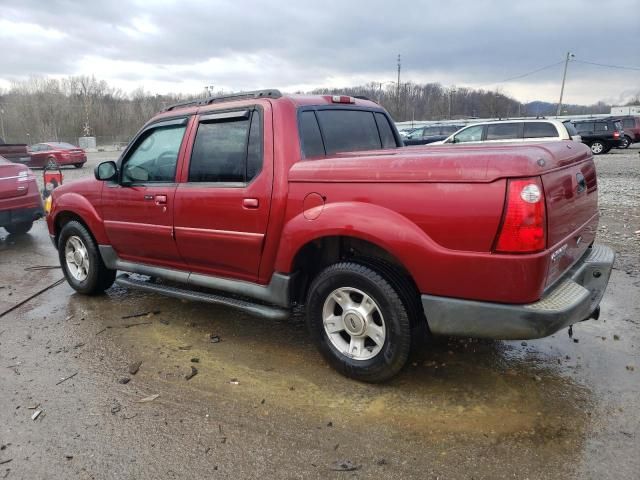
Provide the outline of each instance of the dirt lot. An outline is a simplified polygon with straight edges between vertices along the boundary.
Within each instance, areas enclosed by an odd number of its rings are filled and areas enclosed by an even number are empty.
[[[222,308],[114,288],[104,296],[89,298],[75,294],[64,282],[0,318],[0,479],[102,478],[307,478],[546,479],[550,478],[635,479],[640,471],[640,298],[640,200],[640,148],[597,157],[602,218],[599,241],[614,247],[619,254],[599,320],[574,326],[574,340],[563,331],[547,339],[525,342],[485,342],[441,339],[429,345],[405,372],[388,385],[374,386],[347,380],[327,367],[309,341],[300,318],[271,323]],[[0,313],[63,277],[59,269],[32,270],[28,267],[59,264],[42,220],[27,237],[15,238],[0,229]],[[65,170],[65,181],[92,173],[92,165],[114,154],[94,154],[83,170]],[[338,472],[344,462],[350,461],[355,471]],[[134,362],[142,362],[136,374],[128,372]],[[193,366],[198,374],[186,381]]]

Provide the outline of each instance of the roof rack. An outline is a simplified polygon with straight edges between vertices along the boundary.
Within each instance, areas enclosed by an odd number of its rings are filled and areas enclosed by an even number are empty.
[[[263,90],[259,90],[226,95],[214,96],[198,99],[177,103],[166,107],[163,111],[169,111],[188,106],[198,106],[209,105],[214,103],[232,100],[236,100],[256,98],[278,98],[282,97],[282,93],[276,89],[267,89]]]

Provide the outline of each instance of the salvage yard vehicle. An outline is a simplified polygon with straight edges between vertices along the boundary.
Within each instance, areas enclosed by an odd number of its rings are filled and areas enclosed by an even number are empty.
[[[404,146],[417,145],[423,145],[445,140],[447,138],[452,134],[463,128],[464,125],[428,125],[414,130],[404,137]]]
[[[44,168],[45,166],[56,167],[72,165],[79,169],[86,163],[87,159],[86,152],[82,149],[69,143],[61,142],[50,142],[48,143],[41,143],[33,145],[29,148],[31,155],[31,159],[29,166],[36,168]]]
[[[305,305],[309,331],[326,360],[343,374],[363,381],[380,382],[396,376],[425,335],[454,335],[502,339],[542,338],[577,322],[598,317],[600,301],[608,282],[614,256],[610,249],[594,244],[598,221],[596,173],[591,151],[579,142],[563,141],[521,145],[479,145],[405,148],[388,114],[374,102],[347,96],[297,96],[266,90],[173,105],[147,122],[117,161],[98,164],[94,178],[66,184],[54,190],[47,225],[69,285],[82,294],[99,294],[114,283],[180,298],[221,304],[268,318],[286,318],[294,305]]]
[[[583,141],[577,133],[569,131],[570,127],[557,120],[549,119],[532,119],[530,120],[503,120],[475,123],[457,131],[441,142],[434,142],[433,145],[440,144],[519,142],[542,142],[564,140]]]
[[[582,138],[582,142],[589,146],[594,155],[607,154],[611,149],[621,145],[624,138],[624,131],[620,120],[609,118],[606,119],[578,120],[572,122],[578,132]]]
[[[15,164],[0,156],[0,227],[4,227],[10,234],[25,234],[32,228],[33,221],[44,216],[41,198],[33,172],[26,166]]]
[[[616,117],[621,123],[622,127],[624,130],[624,136],[618,146],[618,148],[626,149],[627,148],[634,143],[640,142],[640,116],[630,116],[622,116]]]
[[[0,156],[4,157],[5,159],[15,163],[18,163],[28,165],[31,160],[31,156],[29,152],[26,144],[6,144],[2,138],[0,138]]]

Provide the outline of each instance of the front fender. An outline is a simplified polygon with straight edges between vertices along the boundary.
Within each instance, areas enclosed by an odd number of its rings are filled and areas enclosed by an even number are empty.
[[[308,220],[302,213],[291,219],[284,228],[275,265],[277,272],[291,272],[296,255],[305,244],[320,238],[334,236],[346,236],[361,239],[374,244],[391,254],[399,261],[419,284],[421,279],[428,274],[422,266],[428,263],[430,253],[442,250],[425,232],[407,218],[389,209],[372,204],[360,202],[338,202],[315,208],[323,210],[315,220]],[[309,214],[314,209],[307,211],[307,217],[313,217]]]
[[[107,245],[110,243],[105,231],[103,221],[95,208],[87,198],[82,195],[71,192],[61,194],[58,198],[54,198],[54,202],[51,213],[47,218],[47,222],[50,234],[57,236],[60,231],[56,231],[57,220],[60,218],[60,215],[69,214],[80,217],[89,229],[98,244],[103,245]]]

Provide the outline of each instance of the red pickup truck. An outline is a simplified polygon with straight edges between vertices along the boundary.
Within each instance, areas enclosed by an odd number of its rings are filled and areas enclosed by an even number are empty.
[[[598,220],[596,171],[588,147],[568,141],[518,145],[405,148],[388,114],[373,101],[344,96],[296,96],[268,90],[174,105],[147,122],[116,162],[103,162],[95,169],[95,178],[57,187],[46,222],[69,284],[80,293],[95,294],[117,283],[180,298],[223,304],[269,318],[285,318],[294,305],[305,305],[309,330],[325,358],[343,374],[365,381],[384,381],[397,374],[425,333],[504,339],[540,338],[579,321],[598,317],[600,301],[608,282],[614,256],[610,248],[594,245]],[[116,278],[116,270],[149,276],[149,280],[124,273]]]

